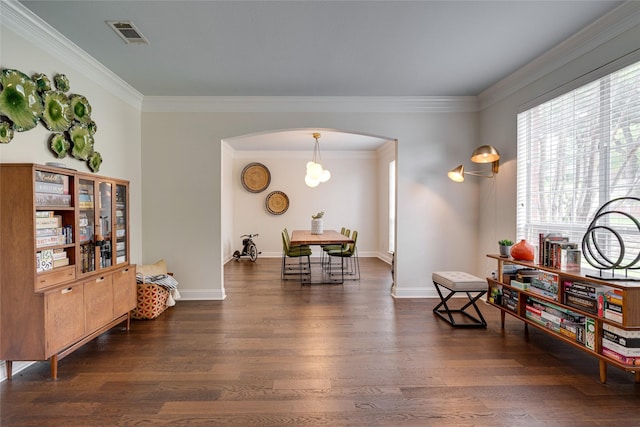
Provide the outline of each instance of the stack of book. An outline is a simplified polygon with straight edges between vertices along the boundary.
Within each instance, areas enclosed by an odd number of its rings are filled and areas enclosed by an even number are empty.
[[[55,268],[69,265],[69,259],[65,250],[61,248],[58,248],[53,250],[53,268]]]
[[[35,215],[36,235],[36,247],[39,248],[49,246],[67,244],[67,235],[70,231],[70,227],[63,227],[62,222],[62,217],[59,215],[55,215],[55,211],[37,211]]]
[[[531,297],[527,297],[526,308],[526,317],[536,323],[548,329],[570,338],[573,340],[584,344],[585,340],[585,325],[586,317],[582,315],[550,303]]]
[[[568,306],[579,309],[598,316],[604,317],[604,295],[613,288],[607,286],[573,281],[563,281],[564,288],[563,301]]]
[[[558,301],[558,275],[553,273],[543,271],[539,271],[536,277],[531,279],[530,285],[528,290],[543,296]]]
[[[640,331],[632,331],[624,330],[608,324],[603,324],[602,354],[629,365],[640,365]]]
[[[577,243],[569,242],[569,238],[556,233],[548,233],[550,234],[539,233],[539,251],[538,258],[541,265],[558,269],[563,269],[566,271],[580,271],[581,257],[581,253]]]
[[[621,290],[617,289],[612,289],[605,293],[604,298],[604,317],[607,319],[612,320],[619,323],[623,323],[623,295]]]
[[[36,171],[35,180],[35,198],[36,206],[62,206],[66,207],[71,206],[71,196],[69,193],[69,176],[48,172],[40,171]]]
[[[514,313],[518,313],[518,307],[519,293],[505,287],[502,290],[503,293],[502,298],[501,305]]]

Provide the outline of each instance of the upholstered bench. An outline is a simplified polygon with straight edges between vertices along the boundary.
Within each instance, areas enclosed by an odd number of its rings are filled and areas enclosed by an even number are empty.
[[[475,302],[488,291],[488,286],[485,280],[464,272],[454,271],[441,271],[432,273],[432,279],[441,301],[433,310],[434,314],[438,316],[454,327],[486,327],[487,324]],[[459,309],[451,309],[446,302],[457,293],[465,293],[469,301]],[[458,313],[470,320],[470,322],[455,322],[453,314]],[[477,317],[465,311],[466,309],[471,307],[475,310]],[[449,292],[445,297],[443,294],[443,288]]]

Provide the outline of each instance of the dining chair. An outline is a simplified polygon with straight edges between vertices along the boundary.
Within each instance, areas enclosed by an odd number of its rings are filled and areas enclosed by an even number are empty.
[[[355,229],[351,234],[352,243],[345,244],[346,248],[344,247],[340,248],[340,244],[337,249],[330,250],[326,253],[329,255],[328,266],[330,274],[339,274],[337,273],[331,273],[332,265],[331,257],[341,257],[341,274],[346,274],[354,277],[350,279],[344,279],[347,280],[360,280],[360,272],[359,261],[357,251],[357,243],[358,233]],[[346,259],[348,269],[344,273],[345,261]]]
[[[288,239],[288,234],[285,229],[281,234],[283,245],[281,275],[281,280],[293,280],[288,278],[285,276],[294,275],[299,276],[301,281],[304,281],[304,276],[310,276],[311,270],[310,258],[312,251],[307,245],[297,245],[293,247],[290,246],[290,239]],[[285,262],[289,258],[298,258],[298,265],[294,266],[290,263]],[[306,264],[304,264],[301,261],[302,257],[307,257]]]

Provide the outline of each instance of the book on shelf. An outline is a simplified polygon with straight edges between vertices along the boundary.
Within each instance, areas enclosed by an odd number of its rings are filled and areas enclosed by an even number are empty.
[[[55,213],[56,212],[49,210],[45,210],[47,211],[36,211],[35,213],[35,217],[38,218],[46,218],[53,217]]]
[[[62,227],[62,216],[56,215],[52,217],[48,217],[44,218],[36,217],[35,221],[36,229],[54,228],[58,228]]]
[[[623,318],[622,314],[612,310],[610,310],[605,307],[604,314],[604,318],[607,319],[614,321],[618,323],[623,323]]]
[[[67,254],[65,250],[62,248],[55,248],[57,249],[53,249],[53,259],[56,260],[64,258],[67,258]]]
[[[35,193],[61,194],[69,194],[69,188],[62,183],[55,183],[49,182],[35,181]]]
[[[69,265],[69,258],[65,257],[65,258],[58,259],[54,259],[53,262],[53,268],[56,268]]]
[[[36,206],[50,206],[71,207],[71,195],[67,194],[57,194],[39,193],[35,193],[35,202]]]
[[[636,339],[640,340],[640,330],[628,330],[622,329],[610,324],[604,323],[603,326],[603,330],[606,330],[621,337],[628,339]]]
[[[564,304],[569,306],[575,308],[597,315],[601,315],[601,313],[599,314],[599,306],[598,301],[594,298],[587,297],[583,295],[573,293],[565,289],[564,298]]]
[[[39,248],[49,246],[62,245],[66,244],[66,236],[62,235],[52,235],[54,236],[42,237],[36,237],[36,248]]]
[[[87,192],[85,191],[81,191],[78,195],[78,206],[82,209],[90,209],[94,207],[93,200],[93,196]]]
[[[607,348],[613,351],[624,356],[631,357],[640,357],[640,348],[634,347],[626,347],[619,344],[613,341],[612,341],[605,337],[602,337],[602,347]]]
[[[51,228],[37,228],[36,231],[36,238],[45,237],[63,235],[63,233],[64,227],[53,227]]]
[[[53,250],[49,249],[49,250],[38,251],[36,255],[36,266],[37,272],[42,272],[50,270],[53,268]]]
[[[640,357],[630,357],[624,356],[608,348],[604,347],[602,349],[602,354],[613,359],[618,361],[624,364],[631,365],[640,365]]]
[[[63,184],[68,181],[69,177],[65,175],[59,174],[54,172],[40,171],[35,171],[35,178],[36,182],[54,183],[59,184]]]
[[[585,332],[584,343],[586,347],[594,351],[595,351],[596,331],[595,320],[591,318],[587,317],[585,320]]]

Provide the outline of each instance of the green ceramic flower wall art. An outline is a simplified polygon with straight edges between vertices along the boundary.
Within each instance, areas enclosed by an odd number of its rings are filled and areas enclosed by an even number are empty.
[[[8,143],[12,140],[14,133],[14,132],[9,122],[0,122],[0,143]]]
[[[46,129],[52,132],[48,139],[48,147],[52,154],[58,158],[64,158],[69,154],[74,158],[86,162],[88,168],[94,172],[98,171],[102,163],[102,156],[94,150],[94,136],[97,131],[97,125],[91,116],[92,108],[85,96],[78,94],[69,94],[70,86],[69,79],[62,73],[54,75],[53,82],[44,73],[35,73],[30,77],[21,71],[13,69],[0,69],[0,143],[10,143],[14,138],[14,132],[23,132],[35,128],[40,121]]]
[[[9,69],[4,69],[0,74],[0,80],[2,87],[2,92],[0,92],[0,114],[9,118],[13,124],[13,129],[19,132],[26,131],[34,128],[42,114],[43,108],[42,100],[37,92],[36,85],[31,79],[20,71]]]

